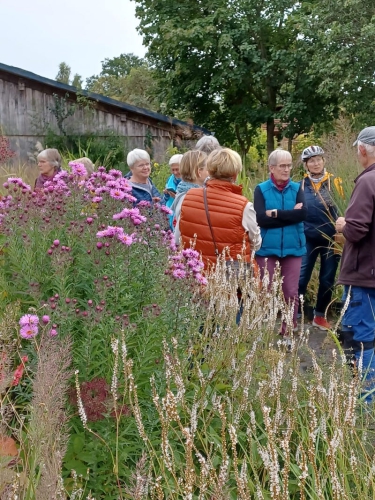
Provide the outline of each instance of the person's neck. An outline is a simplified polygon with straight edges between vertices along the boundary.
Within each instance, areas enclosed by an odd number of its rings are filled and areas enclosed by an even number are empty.
[[[144,179],[145,178],[139,178],[133,175],[132,176],[130,179],[130,181],[135,183],[142,184],[147,184],[148,178]]]
[[[371,166],[375,164],[375,157],[371,157],[373,158],[369,158],[367,162],[363,165],[362,164],[363,169],[366,169]]]
[[[309,176],[312,178],[315,178],[319,179],[319,178],[324,176],[325,173],[324,170],[318,173],[313,173],[309,172]]]

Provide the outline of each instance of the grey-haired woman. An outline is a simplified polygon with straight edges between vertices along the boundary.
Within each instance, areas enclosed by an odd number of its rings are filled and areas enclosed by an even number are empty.
[[[53,149],[49,148],[51,149],[46,149],[39,153],[37,157],[38,165],[40,173],[39,177],[36,180],[34,188],[35,190],[42,189],[46,181],[52,180],[57,173],[61,170],[61,157],[57,149]]]

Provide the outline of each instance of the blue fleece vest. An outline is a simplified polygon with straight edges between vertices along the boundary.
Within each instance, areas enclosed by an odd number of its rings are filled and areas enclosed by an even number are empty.
[[[261,248],[255,254],[264,257],[271,256],[283,257],[290,256],[303,256],[306,252],[306,240],[304,232],[304,226],[302,222],[290,225],[278,228],[261,228],[262,244]],[[270,179],[258,185],[265,199],[265,210],[275,209],[280,210],[293,210],[296,204],[297,194],[300,188],[300,184],[292,181],[280,192]]]

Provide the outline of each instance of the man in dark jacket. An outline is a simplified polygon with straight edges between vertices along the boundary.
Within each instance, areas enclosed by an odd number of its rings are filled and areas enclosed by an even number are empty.
[[[338,283],[345,285],[345,293],[349,302],[342,321],[344,348],[358,359],[363,355],[363,370],[366,391],[370,391],[375,388],[375,360],[374,351],[375,329],[375,125],[362,130],[354,144],[358,149],[358,159],[364,170],[355,180],[355,186],[347,209],[344,217],[339,217],[336,222],[336,230],[343,233],[346,239],[344,246]],[[374,395],[370,393],[365,400],[371,401]]]

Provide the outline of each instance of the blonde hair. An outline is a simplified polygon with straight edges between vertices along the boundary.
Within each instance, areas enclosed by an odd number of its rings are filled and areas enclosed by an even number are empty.
[[[228,148],[224,148],[219,150],[215,150],[208,156],[207,163],[207,169],[210,177],[217,179],[229,180],[240,173],[242,169],[242,163],[240,155],[236,152]]]
[[[198,174],[199,170],[205,168],[207,159],[207,154],[202,151],[195,150],[186,152],[183,156],[180,163],[180,172],[182,180],[188,182],[194,182],[198,178]]]
[[[90,159],[86,157],[84,157],[74,160],[75,163],[79,163],[83,164],[87,172],[88,176],[89,176],[93,173],[95,169],[95,165],[93,163]]]
[[[37,159],[42,158],[44,159],[54,167],[55,171],[59,171],[61,168],[61,157],[57,149],[49,148],[42,151],[37,155]]]

